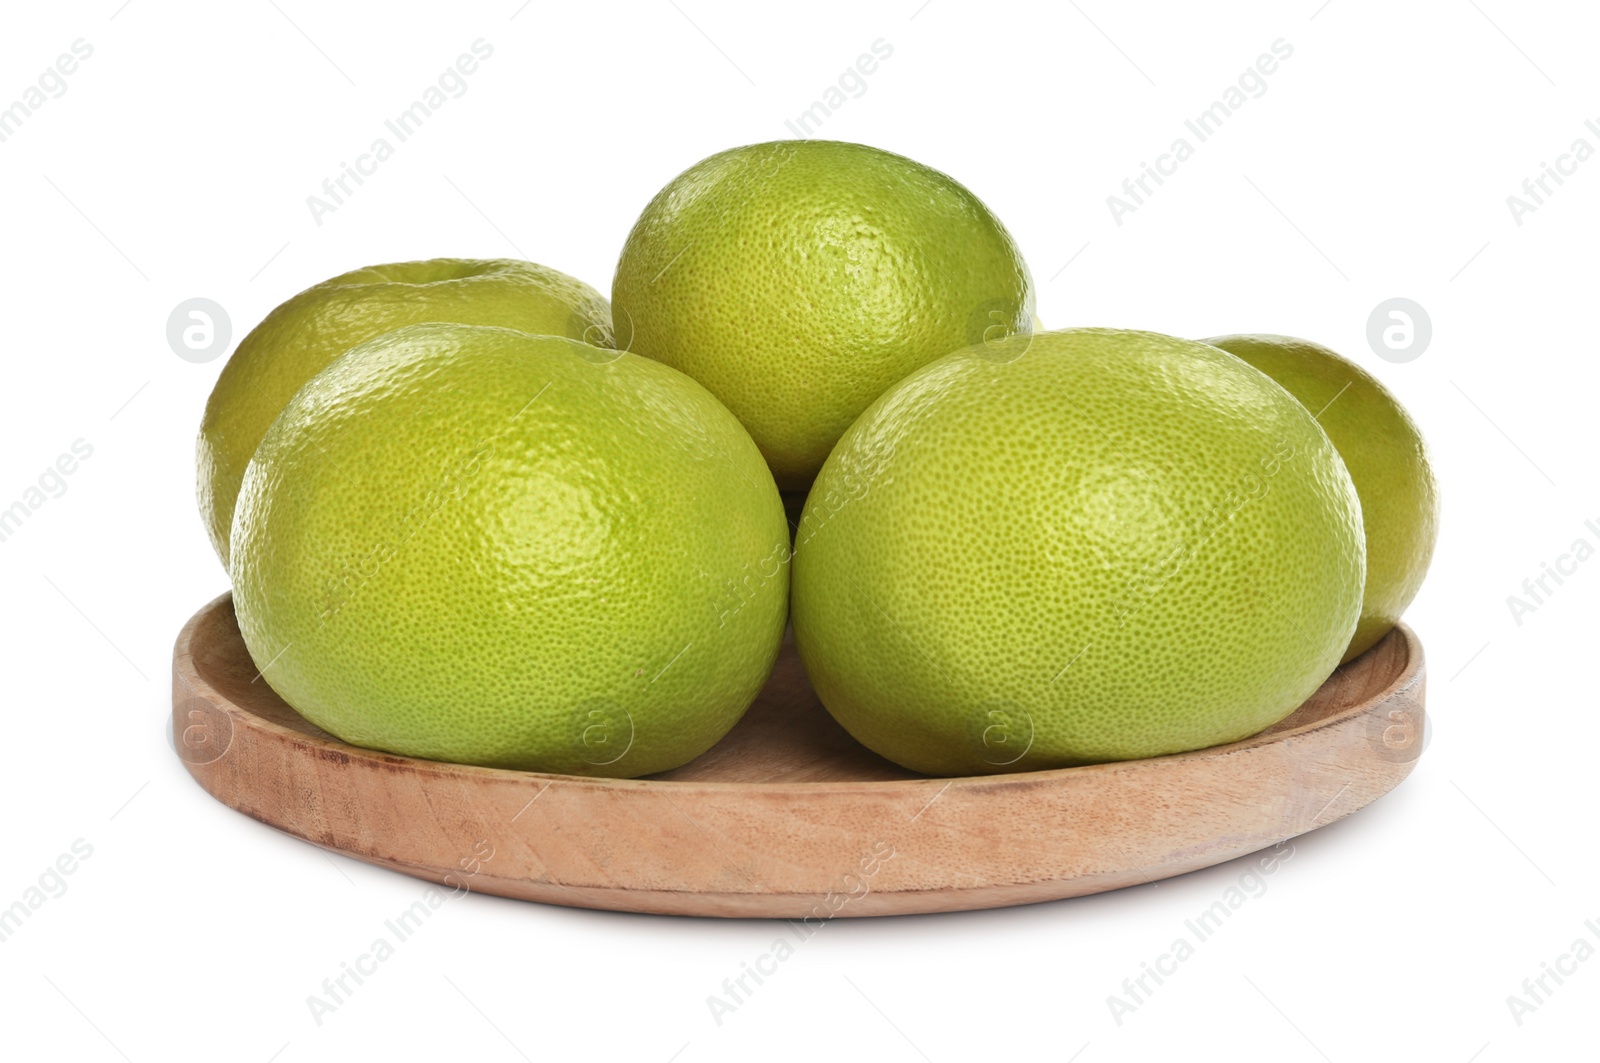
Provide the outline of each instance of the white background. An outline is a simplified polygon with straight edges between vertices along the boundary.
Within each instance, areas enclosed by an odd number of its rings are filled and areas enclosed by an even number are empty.
[[[0,32],[0,107],[83,37],[94,53],[0,148],[1,509],[81,438],[94,453],[0,550],[6,692],[0,907],[15,901],[78,838],[94,853],[0,950],[0,1049],[7,1057],[152,1060],[407,1058],[697,1060],[855,1058],[1144,1060],[1219,1054],[1245,1059],[1482,1061],[1592,1058],[1600,962],[1588,961],[1519,1025],[1505,1002],[1600,919],[1600,863],[1594,845],[1596,559],[1517,623],[1506,602],[1600,517],[1593,479],[1598,158],[1517,223],[1506,200],[1600,118],[1593,8],[1486,0],[1178,4],[926,2],[745,5],[728,2],[357,4],[101,1],[13,7]],[[908,154],[964,181],[1006,221],[1032,264],[1046,326],[1123,325],[1198,337],[1237,331],[1291,332],[1331,344],[1379,376],[1407,403],[1429,436],[1443,490],[1443,528],[1430,580],[1408,616],[1429,652],[1432,741],[1409,781],[1367,810],[1294,842],[1294,857],[1144,1005],[1117,1024],[1105,1001],[1241,876],[1242,863],[1098,897],[1000,911],[831,923],[719,1026],[705,998],[770,947],[773,924],[598,914],[473,895],[453,901],[320,1026],[305,1001],[422,892],[423,883],[322,852],[227,810],[196,787],[165,740],[171,643],[183,620],[227,585],[194,511],[193,437],[221,360],[191,364],[167,346],[166,318],[181,300],[205,296],[227,308],[236,342],[274,304],[322,278],[364,264],[442,255],[530,257],[607,288],[619,244],[648,197],[679,171],[716,149],[775,138],[880,37],[894,52],[818,132]],[[1280,37],[1294,55],[1147,203],[1116,225],[1105,201]],[[316,224],[305,202],[479,37],[494,55],[350,200]],[[1396,295],[1427,308],[1434,338],[1413,362],[1380,360],[1365,341],[1368,313]]]

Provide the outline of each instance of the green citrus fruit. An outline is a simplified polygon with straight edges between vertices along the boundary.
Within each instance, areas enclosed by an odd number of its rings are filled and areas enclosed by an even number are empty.
[[[590,286],[549,268],[517,260],[437,259],[373,266],[346,273],[309,288],[275,308],[241,343],[222,371],[204,412],[197,448],[199,506],[214,548],[227,566],[232,515],[244,470],[270,423],[300,387],[347,349],[396,328],[431,321],[500,326],[527,332],[570,336],[601,346],[613,345],[608,302]]]
[[[796,538],[791,607],[798,649],[821,701],[858,741],[900,765],[931,774],[979,774],[1159,755],[1237,740],[1277,722],[1303,702],[1334,669],[1357,621],[1364,568],[1359,502],[1338,453],[1305,409],[1263,375],[1214,347],[1147,332],[1075,329],[1005,339],[950,354],[906,378],[874,402],[842,437],[813,485]]]
[[[231,565],[239,627],[264,680],[307,719],[349,743],[417,757],[540,771],[625,777],[671,769],[707,750],[741,717],[773,665],[786,620],[789,539],[778,493],[757,449],[734,417],[692,379],[651,360],[562,338],[478,326],[424,324],[392,332],[350,351],[301,389],[270,427],[246,473],[232,532]]]
[[[612,286],[619,345],[681,369],[704,384],[740,418],[764,453],[782,490],[806,489],[840,434],[878,394],[911,371],[959,347],[1008,333],[1030,331],[1034,302],[1032,282],[1019,250],[1002,224],[971,192],[944,174],[892,153],[856,144],[825,141],[783,141],[736,148],[705,159],[674,179],[648,204],[626,241]]]
[[[1305,340],[1273,335],[1233,335],[1202,341],[1238,356],[1272,378],[1312,412],[1343,458],[1361,501],[1367,556],[1367,572],[1360,619],[1343,659],[1353,659],[1389,632],[1417,593],[1427,573],[1435,545],[1438,519],[1437,487],[1422,434],[1400,402],[1371,375],[1326,347]]]

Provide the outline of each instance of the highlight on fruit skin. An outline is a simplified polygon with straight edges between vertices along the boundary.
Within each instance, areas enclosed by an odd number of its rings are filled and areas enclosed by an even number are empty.
[[[1359,501],[1343,462],[1309,412],[1266,376],[1216,347],[1148,332],[1071,329],[1009,338],[952,353],[912,374],[877,399],[844,434],[816,479],[796,535],[791,607],[797,648],[820,701],[858,741],[900,765],[932,775],[974,775],[1156,756],[1242,739],[1279,721],[1309,697],[1336,667],[1357,623],[1366,566]]]
[[[1035,299],[1032,278],[1014,239],[990,209],[954,178],[908,158],[862,144],[802,139],[755,144],[712,154],[671,180],[644,208],[619,257],[611,294],[620,332],[631,327],[631,337],[617,344],[675,367],[698,379],[731,409],[755,439],[783,491],[805,491],[841,433],[882,391],[921,365],[985,337],[1030,331]]]
[[[1324,345],[1283,335],[1243,334],[1210,338],[1201,342],[1226,350],[1269,376],[1311,411],[1342,457],[1361,501],[1367,556],[1367,572],[1360,620],[1342,659],[1347,662],[1372,647],[1395,626],[1424,583],[1436,544],[1439,507],[1437,484],[1422,431],[1400,401],[1371,374]]]
[[[241,482],[250,459],[274,418],[300,387],[351,347],[399,327],[433,321],[496,326],[542,334],[563,335],[605,347],[614,346],[609,302],[592,287],[555,269],[520,260],[440,258],[369,266],[343,273],[302,291],[273,309],[241,342],[224,367],[206,404],[197,439],[197,498],[206,531],[224,567],[228,567],[230,526]]]
[[[708,749],[738,721],[772,670],[787,614],[788,580],[750,578],[788,560],[789,542],[779,496],[758,450],[730,413],[693,380],[656,361],[567,339],[489,327],[436,323],[395,330],[351,350],[309,381],[275,419],[248,467],[232,527],[231,562],[238,625],[262,679],[311,723],[354,745],[434,760],[565,774],[630,777],[676,768]]]

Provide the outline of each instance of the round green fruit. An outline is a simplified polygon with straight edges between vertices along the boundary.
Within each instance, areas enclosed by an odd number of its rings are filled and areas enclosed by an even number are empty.
[[[1438,502],[1436,483],[1421,430],[1396,398],[1373,376],[1328,348],[1309,341],[1275,335],[1231,335],[1202,341],[1233,353],[1273,379],[1312,412],[1343,458],[1361,501],[1367,557],[1367,573],[1359,623],[1343,658],[1348,661],[1371,647],[1393,628],[1420,588],[1430,564],[1437,536]]]
[[[678,767],[707,749],[732,727],[758,692],[774,661],[786,619],[789,539],[778,493],[756,447],[732,415],[692,379],[651,360],[562,338],[465,325],[427,324],[394,331],[348,352],[297,392],[268,431],[246,473],[231,534],[234,598],[243,638],[264,680],[308,720],[351,744],[429,759],[568,774],[632,777]]]
[[[1335,668],[1357,622],[1365,564],[1358,499],[1339,455],[1308,412],[1262,374],[1212,346],[1147,332],[1077,329],[1014,337],[947,355],[881,395],[842,437],[813,485],[796,538],[792,607],[797,647],[822,704],[863,744],[904,767],[939,776],[1014,771],[1168,754],[1243,739],[1292,713]]]
[[[783,141],[736,148],[707,158],[674,179],[647,206],[626,240],[612,290],[620,346],[679,368],[705,385],[739,417],[759,445],[783,490],[805,490],[842,432],[881,391],[924,364],[962,346],[1031,329],[1035,294],[1019,249],[998,219],[970,192],[951,177],[901,156],[857,144],[826,141]]]
[[[436,259],[371,266],[337,276],[307,289],[275,308],[240,344],[221,373],[204,411],[197,447],[199,508],[214,548],[226,567],[233,510],[246,466],[271,423],[299,388],[349,348],[399,327],[433,321],[499,326],[539,334],[565,335],[601,346],[612,346],[610,305],[595,289],[558,271],[520,260]]]

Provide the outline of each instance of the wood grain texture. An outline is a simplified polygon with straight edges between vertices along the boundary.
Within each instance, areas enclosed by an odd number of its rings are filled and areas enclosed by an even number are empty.
[[[1138,761],[986,777],[924,778],[880,758],[849,738],[818,703],[788,641],[770,680],[744,720],[714,748],[688,765],[647,780],[608,780],[471,767],[396,756],[346,745],[299,717],[259,678],[240,637],[229,595],[204,606],[181,631],[174,649],[174,744],[195,780],[226,805],[316,845],[455,888],[557,904],[627,911],[729,917],[828,918],[1001,907],[1093,893],[1180,874],[1245,855],[1351,814],[1390,790],[1410,772],[1421,749],[1424,719],[1424,664],[1421,644],[1404,624],[1338,672],[1296,713],[1259,736],[1213,749]]]

